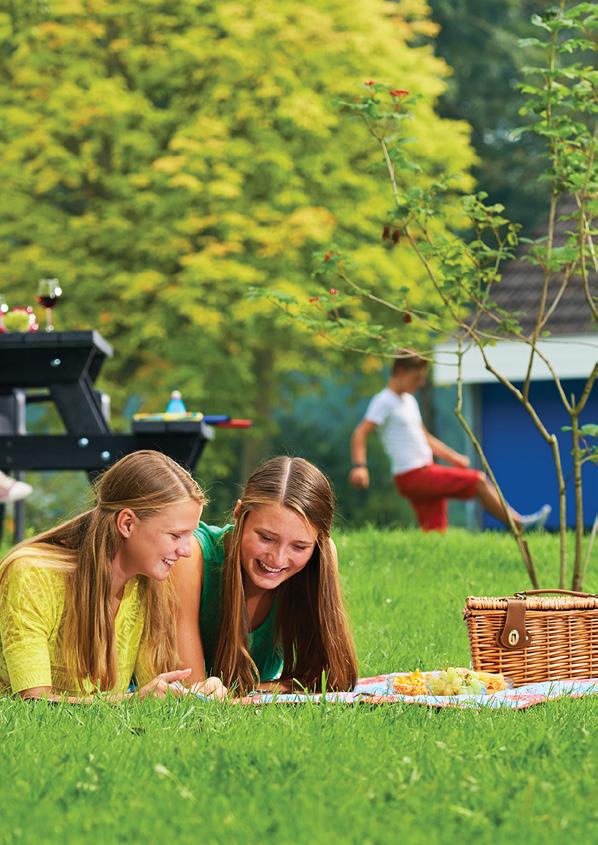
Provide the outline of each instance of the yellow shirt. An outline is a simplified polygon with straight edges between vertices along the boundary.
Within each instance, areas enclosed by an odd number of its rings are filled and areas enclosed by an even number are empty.
[[[0,696],[35,687],[51,687],[53,691],[74,695],[93,692],[96,686],[88,681],[80,688],[75,678],[69,676],[63,651],[62,635],[64,626],[67,573],[56,566],[42,564],[33,557],[22,557],[9,565],[0,582]],[[111,692],[124,693],[127,689],[134,673],[141,686],[150,680],[142,658],[143,648],[142,637],[146,614],[146,593],[142,577],[127,580],[115,621],[115,638],[118,673],[118,682]]]

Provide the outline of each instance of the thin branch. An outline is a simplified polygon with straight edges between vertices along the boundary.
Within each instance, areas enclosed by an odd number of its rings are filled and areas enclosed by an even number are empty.
[[[547,298],[550,275],[549,266],[552,252],[558,192],[553,188],[550,201],[547,238],[547,257],[542,290],[536,325],[532,335],[534,341],[531,346],[530,356],[527,371],[523,385],[523,394],[528,400],[535,350],[535,343],[540,332],[540,327],[543,317]],[[552,102],[553,82],[552,72],[555,71],[557,54],[557,32],[553,29],[550,35],[549,72],[546,82],[546,115],[545,119],[547,126],[551,125],[553,114]],[[552,172],[556,174],[559,148],[554,139],[550,138],[550,147]]]
[[[408,240],[426,271],[434,287],[440,296],[443,302],[450,312],[452,317],[457,321],[457,317],[451,303],[446,296],[438,283],[435,275],[430,264],[419,248],[413,236],[406,225],[403,229]],[[377,138],[383,152],[396,205],[400,208],[400,202],[399,191],[395,176],[394,168],[389,154],[387,146],[383,138]]]
[[[483,311],[489,318],[493,319],[497,322],[501,322],[499,317],[491,312],[487,305],[490,294],[495,281],[492,281],[488,283],[481,300],[474,296],[472,297],[479,307],[480,312],[483,308]],[[504,258],[503,250],[504,250],[505,241],[501,239],[498,230],[493,229],[499,248],[494,265],[493,275],[497,274],[500,267],[500,263]],[[472,322],[472,327],[475,331],[481,317],[481,313],[477,313]]]
[[[572,585],[573,590],[580,589],[583,566],[582,556],[583,546],[583,504],[582,477],[580,455],[580,433],[578,416],[575,414],[571,416],[572,426],[571,430],[574,480],[575,514],[575,548]],[[575,397],[571,395],[571,404],[575,406]]]
[[[536,411],[520,390],[513,385],[511,381],[496,370],[490,363],[483,347],[479,346],[486,369],[518,399],[523,406],[528,412],[535,424],[547,443],[551,444],[553,435],[550,434],[538,416]]]
[[[544,267],[543,284],[536,323],[532,334],[532,341],[530,355],[527,370],[523,384],[523,394],[527,400],[531,383],[531,379],[536,342],[540,333],[545,310],[548,293],[548,287],[551,274],[547,266]],[[558,195],[553,191],[551,198],[549,213],[547,248],[547,265],[549,265],[552,251],[556,210],[556,206]]]
[[[551,305],[545,313],[540,325],[540,329],[543,329],[556,309],[570,281],[574,268],[574,263],[563,273],[563,281]]]
[[[514,385],[491,366],[483,348],[479,346],[486,367],[497,379],[501,383],[511,391],[519,400],[534,422],[538,430],[551,447],[557,478],[559,493],[559,524],[560,546],[560,576],[559,583],[562,590],[565,586],[568,556],[566,537],[566,488],[557,436],[549,433],[532,405]]]
[[[542,353],[536,344],[535,350],[536,354],[545,365],[551,374],[553,380],[567,413],[571,413],[571,407],[568,401],[560,379],[550,360]],[[531,344],[531,341],[526,339],[525,342]]]
[[[394,168],[388,151],[387,145],[383,138],[377,138],[381,146],[386,164],[392,188],[393,196],[398,207],[400,207],[400,202],[399,191],[395,176]]]
[[[375,352],[374,350],[366,349],[350,346],[343,342],[339,342],[334,339],[333,336],[326,332],[320,334],[320,336],[335,348],[344,351],[348,351],[355,352],[361,355],[365,355],[378,358],[382,360],[388,360],[388,354],[386,353]],[[418,350],[418,356],[425,360],[429,363],[433,363],[434,359],[434,350],[424,351]]]
[[[575,198],[580,211],[580,229],[581,275],[585,298],[590,308],[594,320],[598,319],[598,309],[594,302],[591,292],[589,282],[589,276],[586,265],[585,257],[584,240],[586,240],[593,260],[595,271],[598,271],[598,264],[592,238],[590,234],[590,228],[585,213],[585,204],[577,192]]]
[[[457,406],[455,412],[457,418],[473,445],[485,471],[493,484],[507,520],[509,528],[518,546],[525,566],[533,586],[537,589],[539,585],[534,563],[527,543],[522,537],[520,529],[513,520],[511,511],[487,459],[480,442],[462,412],[463,403],[462,388],[463,384],[462,371],[462,360],[463,354],[460,343],[458,352],[457,399]]]
[[[405,308],[397,306],[387,300],[377,296],[364,289],[349,277],[341,267],[337,267],[336,270],[338,277],[360,294],[361,296],[384,306],[389,310],[404,314]]]
[[[417,314],[419,322],[432,332],[440,333],[444,327],[435,325],[429,319],[429,314],[426,318],[426,313],[418,309],[410,308],[407,304],[403,307],[397,306],[385,299],[377,296],[369,291],[362,288],[355,281],[350,278],[342,268],[337,267],[336,271],[339,278],[356,291],[364,298],[377,303],[394,312],[404,315],[407,309],[410,313]]]
[[[596,144],[589,144],[589,151],[588,166],[586,171],[584,183],[582,191],[575,193],[575,198],[581,213],[581,221],[583,225],[583,233],[588,242],[589,250],[593,260],[594,270],[598,273],[598,263],[594,247],[593,239],[591,235],[590,226],[585,214],[585,210],[586,206],[585,199],[587,197],[590,178],[594,171],[594,163]],[[598,127],[596,127],[593,134],[594,141],[598,132]]]
[[[579,589],[582,589],[589,565],[590,558],[596,535],[598,528],[598,514],[594,520],[593,526],[590,535],[581,573],[581,581]]]
[[[583,390],[579,401],[572,412],[574,415],[579,416],[582,412],[590,395],[594,384],[598,376],[598,363],[596,363]]]

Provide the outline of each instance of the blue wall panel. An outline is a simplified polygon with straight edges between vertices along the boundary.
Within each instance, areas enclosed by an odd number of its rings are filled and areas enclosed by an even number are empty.
[[[482,442],[490,464],[508,500],[521,514],[535,511],[546,502],[552,505],[553,510],[546,527],[558,529],[558,490],[551,449],[538,432],[526,411],[505,387],[499,384],[485,384],[480,386],[482,397]],[[574,526],[574,500],[570,432],[561,432],[561,426],[570,424],[553,382],[543,381],[532,384],[530,397],[547,429],[558,436],[565,477],[570,479],[567,488],[567,516],[569,525]],[[598,510],[598,469],[595,465],[585,464],[582,474],[584,494],[584,523],[590,527]],[[593,390],[581,419],[581,423],[598,423],[598,390]],[[583,381],[571,380],[562,383],[566,394],[581,395]],[[485,527],[499,528],[503,525],[485,513],[483,523]]]

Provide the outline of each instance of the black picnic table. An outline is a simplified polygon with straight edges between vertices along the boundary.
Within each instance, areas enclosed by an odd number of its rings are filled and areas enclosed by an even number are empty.
[[[96,331],[73,331],[68,332],[10,333],[0,335],[0,469],[19,478],[24,470],[84,470],[91,478],[124,455],[140,449],[155,449],[168,455],[191,471],[195,468],[206,444],[214,435],[213,429],[201,421],[181,420],[135,424],[133,433],[113,433],[110,429],[107,397],[94,387],[104,361],[113,355],[112,346]],[[26,432],[25,413],[28,402],[54,402],[66,430],[65,434],[36,434]],[[23,502],[15,504],[15,543],[24,535]],[[3,506],[0,510],[0,537],[4,513]]]

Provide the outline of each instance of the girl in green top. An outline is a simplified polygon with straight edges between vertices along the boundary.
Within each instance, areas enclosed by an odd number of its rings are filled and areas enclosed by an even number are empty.
[[[287,689],[295,681],[310,688],[317,688],[325,672],[328,688],[349,689],[357,678],[356,656],[344,609],[339,580],[336,550],[330,535],[334,509],[333,494],[328,480],[314,465],[300,458],[276,457],[255,470],[234,510],[234,525],[217,528],[200,523],[194,534],[196,540],[190,557],[179,564],[173,576],[179,599],[178,646],[183,665],[192,667],[191,681],[201,681],[209,673],[220,677],[226,686],[246,691],[259,684],[277,679],[280,686]]]
[[[139,696],[185,693],[185,688],[175,684],[190,677],[191,669],[176,669],[175,594],[168,579],[175,562],[191,553],[192,531],[196,527],[205,499],[202,491],[188,473],[164,454],[141,450],[124,457],[102,475],[96,487],[97,502],[92,509],[15,547],[0,563],[0,695],[19,693],[24,698],[44,697],[52,700],[87,701],[97,689],[109,692],[112,701],[125,697],[133,672],[140,684]],[[216,687],[211,681],[203,691],[209,692]]]

